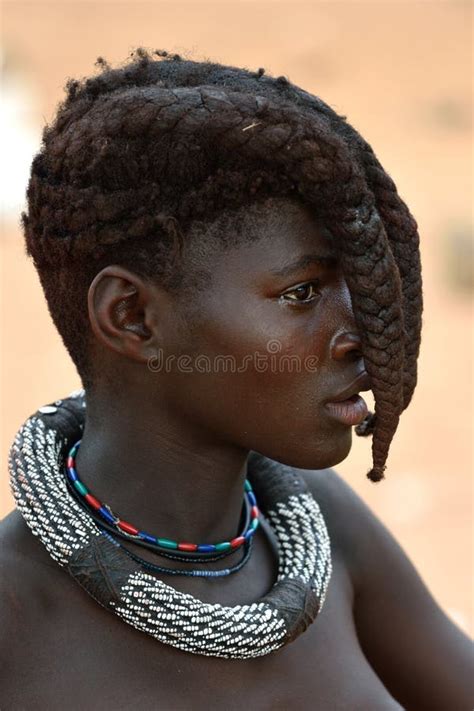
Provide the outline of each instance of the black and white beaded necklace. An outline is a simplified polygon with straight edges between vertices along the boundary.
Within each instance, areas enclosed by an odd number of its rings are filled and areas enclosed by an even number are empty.
[[[25,422],[16,435],[9,457],[10,480],[17,507],[34,535],[45,545],[50,556],[60,565],[99,603],[139,630],[149,634],[161,642],[191,653],[226,658],[243,659],[266,655],[294,640],[312,623],[323,605],[332,570],[330,544],[327,529],[318,505],[302,478],[292,469],[253,452],[248,457],[248,477],[258,497],[260,506],[274,533],[279,547],[279,564],[277,581],[269,593],[255,602],[231,607],[205,603],[162,582],[112,542],[90,515],[68,491],[64,474],[64,462],[70,447],[82,436],[86,406],[84,390],[79,390],[64,399],[41,408]]]

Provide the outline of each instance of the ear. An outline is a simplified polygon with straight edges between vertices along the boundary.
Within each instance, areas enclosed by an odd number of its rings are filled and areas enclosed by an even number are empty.
[[[96,338],[106,347],[139,362],[146,362],[156,351],[158,335],[156,289],[137,275],[118,265],[108,265],[96,275],[89,288],[88,295],[88,310],[91,327]]]

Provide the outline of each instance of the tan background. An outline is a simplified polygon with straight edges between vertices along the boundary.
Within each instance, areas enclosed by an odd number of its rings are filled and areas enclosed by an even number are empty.
[[[123,60],[131,49],[140,44],[257,69],[261,65],[274,75],[285,74],[296,83],[317,94],[343,114],[369,140],[420,224],[424,270],[425,310],[419,385],[411,408],[404,414],[391,454],[387,481],[375,486],[364,478],[370,459],[368,442],[356,439],[352,454],[337,468],[394,533],[445,610],[466,630],[472,630],[472,344],[470,335],[472,283],[471,210],[472,166],[470,70],[472,58],[471,3],[441,2],[220,2],[3,2],[4,87],[20,97],[7,136],[7,171],[16,176],[31,145],[35,145],[40,127],[51,118],[66,78],[91,73],[96,56],[103,55],[113,63]],[[0,517],[13,507],[7,481],[7,451],[17,428],[38,406],[65,395],[81,384],[50,321],[34,269],[25,257],[18,222],[19,209],[14,203],[4,216],[1,243],[1,327],[2,331]],[[13,184],[8,176],[2,189],[7,195]]]

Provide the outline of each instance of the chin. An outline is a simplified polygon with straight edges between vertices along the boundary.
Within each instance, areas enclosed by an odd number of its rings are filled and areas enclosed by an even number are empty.
[[[297,450],[293,452],[293,448],[288,448],[277,456],[265,455],[280,462],[285,465],[296,468],[313,470],[330,468],[340,463],[348,457],[352,446],[352,427],[344,427],[344,431],[336,436],[319,437],[315,443],[309,441],[304,447],[304,440],[299,440]]]

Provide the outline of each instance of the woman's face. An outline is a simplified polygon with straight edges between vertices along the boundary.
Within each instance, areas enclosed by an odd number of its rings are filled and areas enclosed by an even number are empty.
[[[209,285],[192,298],[183,296],[174,304],[177,328],[159,355],[149,363],[150,379],[160,371],[160,394],[177,414],[219,440],[259,452],[271,458],[296,467],[314,469],[333,465],[346,458],[351,446],[351,426],[362,419],[366,412],[363,402],[341,405],[326,405],[369,388],[366,375],[353,382],[365,372],[349,293],[328,236],[309,211],[295,203],[279,200],[273,212],[262,212],[258,219],[259,241],[222,250],[208,250],[205,258],[210,277]],[[203,268],[203,252],[199,257],[189,257],[189,269]]]

